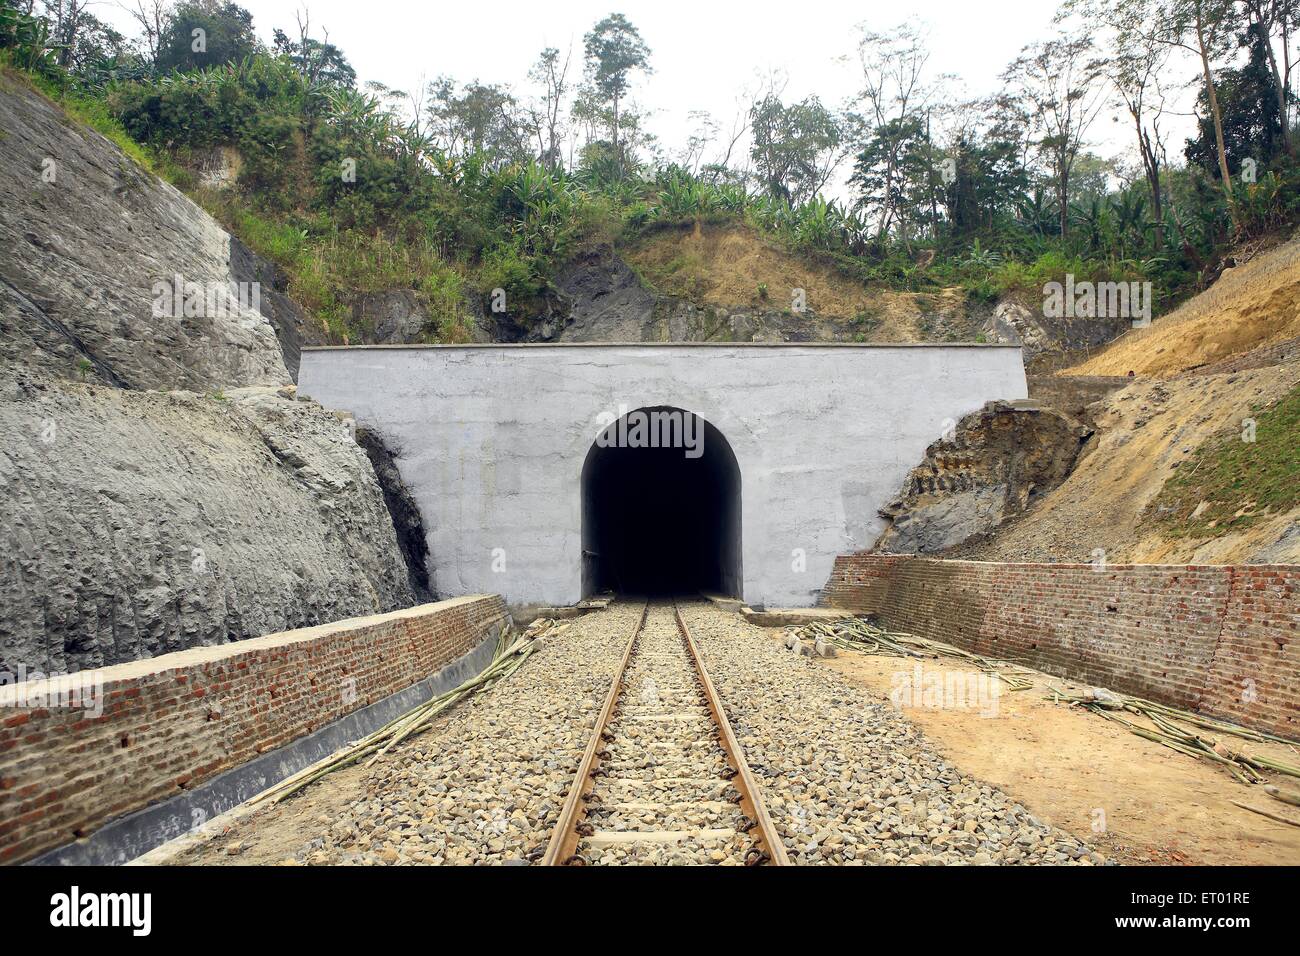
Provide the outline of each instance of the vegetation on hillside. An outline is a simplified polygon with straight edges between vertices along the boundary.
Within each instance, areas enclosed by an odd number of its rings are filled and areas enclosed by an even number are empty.
[[[256,38],[251,15],[233,2],[152,0],[137,6],[140,35],[128,39],[95,18],[83,1],[0,0],[0,57],[206,206],[250,246],[285,267],[292,293],[341,340],[363,338],[351,305],[358,292],[397,288],[417,290],[430,305],[430,339],[461,339],[471,313],[505,306],[500,318],[520,333],[549,307],[555,270],[577,250],[693,223],[741,223],[851,279],[916,292],[961,285],[976,300],[1041,299],[1043,283],[1064,279],[1149,280],[1160,308],[1206,285],[1231,244],[1293,223],[1300,206],[1289,81],[1277,60],[1290,70],[1289,38],[1300,19],[1300,4],[1190,0],[1066,0],[1057,38],[1029,47],[1008,68],[998,97],[962,103],[932,71],[923,35],[908,26],[859,38],[863,88],[856,100],[836,109],[813,97],[787,104],[779,82],[755,91],[727,134],[708,116],[680,150],[668,150],[649,134],[634,91],[651,74],[652,52],[631,21],[615,13],[593,26],[579,51],[541,50],[526,91],[442,77],[410,94],[358,80],[343,51],[302,21],[292,35],[277,29],[269,47]],[[1159,77],[1184,53],[1210,66],[1200,78],[1200,129],[1176,164],[1159,129],[1166,110]],[[1107,105],[1129,118],[1140,163],[1131,168],[1099,158],[1087,149],[1092,124]],[[234,189],[207,190],[196,172],[216,147],[233,148],[241,161]],[[847,176],[847,197],[828,198]]]
[[[1252,409],[1252,417],[1245,420],[1240,431],[1199,447],[1167,482],[1148,512],[1164,525],[1168,533],[1183,537],[1211,537],[1250,526],[1265,516],[1284,514],[1300,505],[1300,447],[1295,440],[1300,431],[1300,386],[1295,387],[1271,407]]]

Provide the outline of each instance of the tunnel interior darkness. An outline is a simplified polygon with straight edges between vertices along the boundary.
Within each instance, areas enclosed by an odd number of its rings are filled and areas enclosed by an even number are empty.
[[[610,426],[588,452],[581,477],[583,573],[583,596],[606,591],[640,595],[688,595],[702,592],[741,597],[741,477],[737,459],[720,431],[696,415],[693,425],[684,423],[691,413],[678,409],[661,407],[636,410]],[[690,457],[681,442],[659,441],[657,447],[647,447],[648,435],[669,436],[674,414],[684,430],[673,435],[698,436],[698,457]],[[650,422],[637,436],[636,424]]]

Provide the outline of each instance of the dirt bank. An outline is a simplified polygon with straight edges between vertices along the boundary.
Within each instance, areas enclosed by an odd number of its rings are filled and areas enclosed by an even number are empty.
[[[1300,335],[1300,240],[1294,240],[1259,255],[1243,265],[1229,270],[1208,290],[1146,328],[1132,330],[1094,358],[1062,373],[1072,375],[1146,375],[1166,377]]]
[[[1099,431],[1092,445],[1065,482],[1042,498],[1031,510],[1001,526],[990,538],[972,541],[943,553],[945,557],[1007,561],[1092,560],[1097,549],[1105,551],[1107,561],[1147,563],[1291,563],[1300,561],[1300,534],[1293,531],[1300,516],[1296,511],[1271,516],[1242,531],[1201,538],[1168,535],[1157,523],[1144,519],[1144,513],[1167,481],[1200,445],[1214,437],[1240,431],[1242,421],[1260,406],[1272,403],[1300,382],[1300,362],[1233,373],[1159,380],[1139,379],[1090,408]]]
[[[1075,834],[1120,863],[1238,865],[1300,865],[1300,828],[1280,824],[1234,805],[1234,800],[1300,819],[1300,813],[1257,789],[1238,783],[1224,771],[1141,738],[1104,718],[1050,701],[1048,685],[1067,690],[1075,686],[1045,675],[1036,675],[1034,689],[999,695],[994,716],[980,716],[990,708],[906,708],[904,714],[922,730],[936,749],[956,767],[1004,790],[1045,822]],[[912,665],[899,659],[845,652],[823,664],[875,694],[888,697],[899,670],[911,671]],[[1294,763],[1299,748],[1272,747],[1264,749]],[[972,673],[948,662],[931,662],[925,668]],[[774,641],[784,632],[771,630]],[[1298,789],[1293,781],[1281,785]]]

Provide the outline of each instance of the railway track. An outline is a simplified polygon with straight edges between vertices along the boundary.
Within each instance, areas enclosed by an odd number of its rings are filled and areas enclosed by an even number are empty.
[[[544,865],[695,863],[719,865],[785,865],[787,858],[694,641],[675,603],[648,603],[630,637],[542,861]]]

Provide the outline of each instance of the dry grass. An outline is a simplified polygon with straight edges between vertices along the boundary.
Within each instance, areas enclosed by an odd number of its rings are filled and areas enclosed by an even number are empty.
[[[964,293],[959,289],[946,289],[936,293],[908,293],[875,288],[841,273],[832,265],[790,253],[746,226],[735,224],[708,224],[656,232],[619,249],[622,256],[649,286],[663,293],[681,297],[701,305],[725,309],[790,310],[794,289],[804,289],[807,307],[819,316],[849,323],[850,335],[869,342],[902,342],[934,340],[943,337],[940,326],[950,329],[963,324],[965,318]]]
[[[622,251],[624,258],[661,292],[690,298],[705,304],[732,307],[745,304],[778,309],[790,307],[792,288],[805,289],[809,307],[822,314],[850,318],[872,303],[876,295],[864,284],[838,273],[834,268],[791,255],[745,226],[726,224],[658,231]],[[766,299],[760,294],[760,286],[767,289]]]

